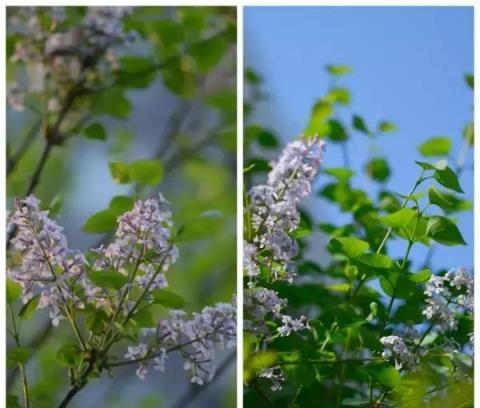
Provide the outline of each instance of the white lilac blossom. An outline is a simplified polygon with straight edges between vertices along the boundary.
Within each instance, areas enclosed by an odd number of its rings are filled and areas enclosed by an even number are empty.
[[[39,200],[32,196],[15,201],[15,208],[9,219],[9,228],[16,228],[16,236],[11,240],[14,250],[19,253],[20,264],[8,271],[9,277],[21,285],[23,302],[27,302],[35,296],[39,296],[38,309],[47,308],[53,325],[57,326],[62,318],[74,319],[74,314],[85,307],[85,302],[104,309],[115,318],[121,310],[125,323],[132,317],[141,301],[149,303],[153,298],[151,291],[169,286],[164,274],[179,255],[177,249],[171,242],[172,219],[165,200],[160,194],[158,199],[138,200],[132,209],[118,218],[118,227],[113,242],[106,247],[92,251],[92,260],[88,265],[84,255],[70,250],[61,227],[48,217],[48,211],[41,211]],[[234,347],[236,340],[236,298],[230,303],[218,303],[212,307],[206,307],[199,313],[194,313],[189,319],[183,310],[171,310],[169,318],[160,320],[156,327],[142,329],[139,334],[146,339],[135,346],[129,346],[125,355],[126,360],[138,362],[137,376],[142,379],[146,377],[149,366],[164,372],[167,353],[177,351],[183,356],[185,369],[190,371],[191,381],[200,385],[210,381],[216,372],[215,360],[218,350]],[[118,289],[119,300],[110,292],[92,282],[86,269],[101,273],[106,269],[127,276],[129,282]],[[128,297],[132,289],[138,290],[134,301]]]
[[[426,286],[425,291],[426,299],[425,301],[427,305],[423,312],[427,319],[432,321],[438,327],[441,332],[456,330],[457,324],[456,313],[462,312],[473,313],[473,297],[474,293],[473,280],[473,276],[464,268],[453,268],[447,272],[444,276],[432,276]]]
[[[386,348],[382,353],[382,357],[389,360],[393,358],[395,363],[395,367],[398,371],[405,367],[414,365],[416,361],[414,354],[410,352],[408,348],[405,343],[403,338],[395,335],[389,335],[391,336],[382,337],[380,340],[381,344]]]
[[[306,317],[302,316],[296,319],[283,312],[287,305],[287,300],[280,297],[276,291],[263,287],[263,271],[268,275],[266,279],[271,282],[280,281],[293,282],[294,274],[293,260],[298,253],[298,245],[292,234],[298,229],[300,222],[299,202],[310,195],[312,183],[321,166],[325,142],[316,136],[309,138],[302,138],[288,144],[282,152],[278,160],[270,163],[271,167],[266,183],[252,187],[248,194],[248,204],[246,209],[248,216],[247,240],[244,244],[244,270],[248,280],[247,287],[244,292],[244,329],[260,336],[266,343],[277,337],[287,336],[309,328]],[[273,391],[280,390],[285,379],[280,367],[269,367],[258,375],[271,380]],[[267,323],[272,320],[277,322],[277,331],[273,334]]]
[[[10,218],[10,228],[16,228],[16,235],[11,241],[13,248],[21,254],[21,264],[8,271],[8,276],[23,286],[22,298],[25,303],[36,295],[40,296],[38,308],[48,308],[53,325],[58,325],[59,321],[65,317],[66,310],[70,307],[83,308],[84,306],[75,287],[76,281],[83,282],[85,272],[86,260],[82,254],[73,252],[68,248],[66,238],[60,226],[48,217],[48,211],[42,211],[39,206],[40,202],[33,195],[21,200],[15,200],[15,209]]]
[[[148,300],[153,290],[169,287],[165,274],[172,264],[176,262],[178,255],[178,248],[171,242],[172,216],[167,207],[168,203],[160,193],[159,198],[155,199],[138,200],[134,205],[133,209],[125,213],[118,218],[118,225],[113,242],[106,247],[101,247],[93,251],[99,256],[93,266],[94,271],[113,270],[128,277],[133,267],[134,272],[133,281],[126,284],[130,287],[137,286],[145,292],[145,299]],[[90,299],[99,306],[107,305],[103,291],[90,285],[88,289]],[[129,313],[126,308],[123,313]],[[124,307],[129,307],[128,302]]]
[[[280,366],[275,366],[262,370],[258,375],[259,377],[268,379],[271,383],[271,391],[277,391],[281,390],[286,380],[285,376]]]
[[[247,208],[249,215],[251,233],[244,245],[244,268],[249,281],[244,300],[246,314],[252,319],[246,319],[245,326],[248,330],[259,332],[268,332],[264,321],[268,314],[282,322],[281,326],[277,329],[279,335],[284,336],[307,328],[305,317],[296,320],[280,312],[286,307],[286,300],[279,298],[275,291],[263,288],[260,282],[260,271],[263,267],[268,272],[270,281],[282,280],[292,283],[295,274],[292,260],[298,253],[297,241],[291,235],[298,228],[300,221],[299,202],[310,194],[312,183],[321,165],[324,147],[324,141],[316,137],[302,138],[286,145],[277,162],[271,162],[272,169],[265,184],[252,187],[248,195],[249,202]]]
[[[62,105],[70,88],[81,83],[83,88],[92,88],[102,83],[111,82],[113,71],[119,68],[114,55],[117,46],[131,43],[136,37],[135,32],[124,32],[122,19],[133,11],[132,7],[88,7],[85,16],[80,18],[74,27],[67,28],[62,24],[65,19],[65,7],[18,7],[11,10],[8,20],[9,30],[17,36],[10,62],[25,66],[27,75],[22,80],[22,84],[13,84],[8,93],[9,106],[16,110],[23,110],[23,100],[27,93],[43,93],[48,82],[48,95],[56,95],[47,105],[50,111],[56,111],[58,105]],[[46,28],[41,13],[49,13],[52,21]]]
[[[219,303],[212,307],[205,307],[201,313],[194,313],[191,319],[187,319],[187,314],[181,310],[172,310],[168,319],[160,320],[156,329],[146,331],[151,338],[151,347],[142,342],[137,346],[128,348],[128,353],[124,356],[131,360],[140,360],[137,372],[138,377],[142,379],[146,376],[150,356],[153,358],[154,368],[163,371],[167,353],[177,351],[181,354],[184,360],[184,368],[190,372],[191,382],[202,385],[212,380],[216,368],[215,361],[217,350],[234,347],[236,340],[236,303],[234,298],[233,303]]]
[[[248,210],[250,213],[254,232],[253,242],[259,250],[266,249],[272,253],[273,259],[281,261],[287,264],[297,255],[298,249],[295,241],[290,234],[297,229],[300,221],[300,214],[298,208],[298,203],[310,195],[312,182],[319,170],[323,157],[324,141],[317,137],[303,138],[290,143],[284,149],[278,161],[271,163],[272,169],[269,174],[267,184],[253,187],[250,191],[249,196],[250,201]]]

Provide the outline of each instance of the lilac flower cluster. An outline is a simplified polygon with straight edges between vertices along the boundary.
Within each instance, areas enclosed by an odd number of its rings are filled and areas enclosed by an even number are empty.
[[[272,391],[277,391],[281,390],[286,380],[284,373],[280,366],[274,366],[263,370],[259,373],[259,377],[268,379],[271,383],[271,387],[270,387]]]
[[[69,307],[82,309],[84,304],[80,297],[76,286],[85,284],[85,271],[86,261],[82,253],[76,253],[68,249],[66,238],[60,226],[48,217],[48,211],[40,211],[39,202],[33,195],[21,200],[15,200],[15,210],[10,218],[11,228],[15,225],[17,229],[17,234],[12,240],[13,248],[21,254],[21,264],[7,272],[9,277],[18,282],[23,288],[22,298],[25,304],[36,295],[40,296],[38,308],[48,308],[53,325],[58,325],[60,320],[65,318]]]
[[[457,329],[457,325],[456,312],[462,312],[473,313],[474,301],[474,286],[472,274],[462,267],[449,270],[444,276],[432,276],[426,286],[425,292],[427,305],[423,312],[427,319],[435,323],[441,332],[445,332]]]
[[[317,137],[311,138],[303,138],[290,143],[284,149],[278,161],[271,163],[272,169],[269,174],[266,184],[255,186],[249,191],[249,205],[247,210],[251,216],[252,227],[254,231],[253,242],[258,251],[265,249],[271,252],[273,259],[282,262],[285,267],[285,278],[291,282],[292,277],[290,261],[298,254],[297,242],[291,237],[291,233],[297,229],[300,221],[300,215],[297,204],[311,194],[311,185],[322,163],[323,153],[325,142]]]
[[[19,7],[10,13],[8,21],[10,32],[15,32],[18,36],[10,62],[26,66],[27,80],[8,86],[7,100],[11,108],[20,111],[24,109],[23,102],[27,93],[49,92],[48,111],[58,111],[69,87],[67,85],[81,81],[95,83],[101,78],[106,79],[117,65],[114,47],[119,44],[129,44],[135,37],[134,33],[126,33],[123,29],[122,19],[132,11],[132,7],[88,7],[86,13],[75,27],[70,27],[66,22],[67,18],[64,7]],[[41,13],[50,13],[50,24],[46,28]]]
[[[413,353],[411,353],[405,343],[404,338],[394,335],[383,337],[379,340],[386,349],[382,352],[382,357],[388,360],[392,358],[394,359],[396,369],[400,370],[405,367],[409,367],[416,364],[416,359]]]
[[[248,213],[247,240],[244,244],[244,255],[243,262],[245,275],[249,278],[244,293],[244,328],[268,342],[278,336],[283,337],[309,328],[306,317],[302,316],[297,319],[281,312],[287,307],[287,300],[280,297],[276,291],[264,287],[262,282],[266,275],[261,276],[262,272],[266,273],[268,282],[285,281],[292,283],[295,275],[294,270],[293,259],[298,253],[297,241],[291,236],[298,229],[300,222],[299,202],[310,195],[312,182],[319,170],[323,157],[324,141],[316,137],[302,138],[288,144],[281,154],[277,162],[271,162],[272,169],[265,184],[255,186],[248,192],[248,204],[246,209]],[[262,371],[259,375],[272,381],[272,390],[280,390],[285,378],[279,367],[271,367]],[[276,333],[272,333],[267,323],[271,319],[278,323]]]
[[[126,212],[118,218],[118,225],[113,242],[92,251],[92,258],[89,264],[83,254],[74,252],[68,249],[66,238],[59,225],[48,217],[48,211],[41,211],[38,200],[32,196],[15,202],[15,210],[10,218],[10,227],[16,227],[16,236],[12,239],[13,249],[19,253],[20,265],[8,271],[8,276],[23,287],[22,297],[25,303],[35,296],[39,296],[38,308],[48,308],[53,325],[57,326],[60,320],[66,318],[74,320],[87,303],[103,309],[107,315],[121,316],[125,323],[137,312],[140,304],[144,306],[153,301],[153,290],[168,287],[165,273],[178,258],[178,250],[172,242],[172,217],[164,197],[160,194],[158,199],[138,200],[130,211]],[[163,371],[168,352],[179,351],[185,359],[185,369],[190,371],[193,383],[202,384],[211,380],[215,372],[215,361],[217,349],[233,347],[236,337],[236,309],[235,300],[230,304],[220,303],[212,307],[205,307],[201,313],[194,313],[192,319],[187,319],[184,310],[172,310],[169,319],[160,320],[156,328],[143,329],[144,335],[154,338],[128,348],[125,357],[130,360],[138,360],[137,376],[145,379],[149,365],[158,370]],[[124,275],[126,283],[114,294],[95,284],[89,277],[86,270],[99,272],[108,271]]]
[[[149,299],[153,290],[169,287],[165,273],[178,258],[178,248],[171,243],[171,232],[172,224],[171,213],[167,208],[168,203],[160,193],[158,199],[139,200],[135,204],[133,209],[119,217],[114,241],[106,247],[101,247],[93,250],[98,256],[93,266],[93,270],[113,270],[130,278],[123,290],[130,290],[135,286],[145,292],[145,300]],[[103,306],[109,304],[105,292],[100,288],[89,284],[88,293],[90,300],[98,306]],[[128,314],[130,302],[126,302],[124,313]]]
[[[383,337],[379,340],[385,348],[381,356],[387,359],[394,359],[395,367],[399,369],[415,366],[417,357],[424,350],[423,341],[431,328],[436,327],[443,333],[457,329],[456,313],[473,313],[474,301],[474,286],[472,274],[463,267],[450,269],[444,276],[432,276],[425,286],[426,306],[422,312],[425,317],[432,322],[421,338],[415,329],[406,330],[403,337],[396,335]],[[410,351],[407,344],[414,344],[414,353]],[[454,341],[449,347],[458,348],[458,344]],[[450,339],[446,339],[447,345]],[[473,334],[469,337],[473,339]]]
[[[232,347],[236,344],[236,303],[234,298],[233,303],[219,303],[212,307],[205,307],[201,313],[194,313],[192,319],[186,319],[187,314],[181,310],[171,310],[169,319],[161,320],[156,329],[146,330],[147,335],[154,335],[150,347],[141,342],[138,346],[128,348],[128,353],[124,356],[131,360],[140,360],[137,375],[140,379],[145,379],[152,356],[154,369],[163,371],[168,352],[179,351],[184,359],[184,368],[190,372],[192,382],[201,385],[212,380],[216,370],[215,361],[217,350]]]
[[[248,242],[244,242],[244,269],[249,280],[244,301],[246,315],[250,317],[245,322],[246,329],[256,332],[268,332],[265,321],[268,314],[282,322],[277,332],[281,336],[287,336],[293,331],[299,331],[307,328],[305,317],[296,320],[280,312],[287,306],[287,300],[279,298],[275,291],[263,288],[259,281],[260,270],[265,267],[269,272],[269,279],[273,281],[285,280],[291,283],[295,275],[292,260],[298,253],[297,243],[291,234],[299,227],[300,217],[298,206],[299,202],[310,194],[312,182],[319,170],[323,155],[324,141],[316,137],[300,139],[290,143],[286,146],[277,162],[271,162],[272,169],[269,174],[266,184],[254,186],[248,194],[249,202],[247,209],[252,224],[248,227],[253,230]]]

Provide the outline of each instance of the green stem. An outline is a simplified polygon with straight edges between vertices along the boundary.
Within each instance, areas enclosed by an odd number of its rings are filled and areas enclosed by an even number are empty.
[[[21,374],[22,382],[22,387],[25,405],[25,408],[30,408],[30,401],[28,385],[27,376],[24,363],[17,363]],[[12,306],[9,302],[8,306],[10,313],[11,320],[12,324],[13,333],[13,337],[17,347],[21,347],[20,343],[19,334],[16,323],[15,319],[15,315]]]
[[[423,177],[425,170],[422,170],[421,174],[417,179],[414,185],[410,191],[407,195],[408,196],[412,195],[421,184],[424,181],[431,177]],[[376,251],[377,254],[380,253],[387,241],[393,229],[390,226]],[[357,294],[365,281],[366,275],[364,275],[360,280],[356,288],[352,291],[351,299],[353,299]],[[409,200],[408,198],[405,198],[402,204],[401,209],[405,208]]]

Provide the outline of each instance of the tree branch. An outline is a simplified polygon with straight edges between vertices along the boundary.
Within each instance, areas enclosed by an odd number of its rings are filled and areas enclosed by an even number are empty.
[[[39,118],[34,124],[28,132],[17,151],[12,157],[7,159],[7,177],[14,171],[18,163],[22,158],[25,154],[30,146],[37,135],[41,126],[42,122]]]

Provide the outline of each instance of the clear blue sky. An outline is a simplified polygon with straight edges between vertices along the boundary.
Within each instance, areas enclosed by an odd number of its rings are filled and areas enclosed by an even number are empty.
[[[400,131],[380,138],[376,151],[389,158],[394,170],[389,186],[399,192],[407,192],[418,174],[418,168],[413,161],[421,158],[415,146],[432,136],[445,135],[454,138],[452,159],[456,159],[461,145],[461,133],[464,126],[472,117],[473,94],[463,80],[464,74],[473,72],[473,7],[247,7],[244,12],[245,30],[245,65],[254,68],[265,78],[265,90],[270,98],[256,110],[255,120],[277,131],[285,141],[295,137],[305,126],[312,104],[329,88],[328,77],[323,68],[325,64],[348,64],[355,70],[340,82],[351,89],[353,98],[351,107],[341,113],[341,118],[349,118],[352,113],[358,113],[373,127],[379,120],[388,119],[396,123]],[[444,248],[436,251],[434,266],[473,265],[473,246]],[[364,136],[355,134],[349,146],[352,165],[356,170],[365,162],[371,147]],[[470,151],[461,183],[468,199],[473,197],[472,154]],[[461,229],[468,243],[473,244],[473,218],[470,212],[459,217]],[[338,146],[329,146],[325,160],[328,167],[343,165]],[[333,209],[324,205],[316,208],[327,217],[340,217]],[[369,188],[368,180],[361,176],[355,179],[356,186]],[[417,250],[415,254],[419,263],[424,250]]]

